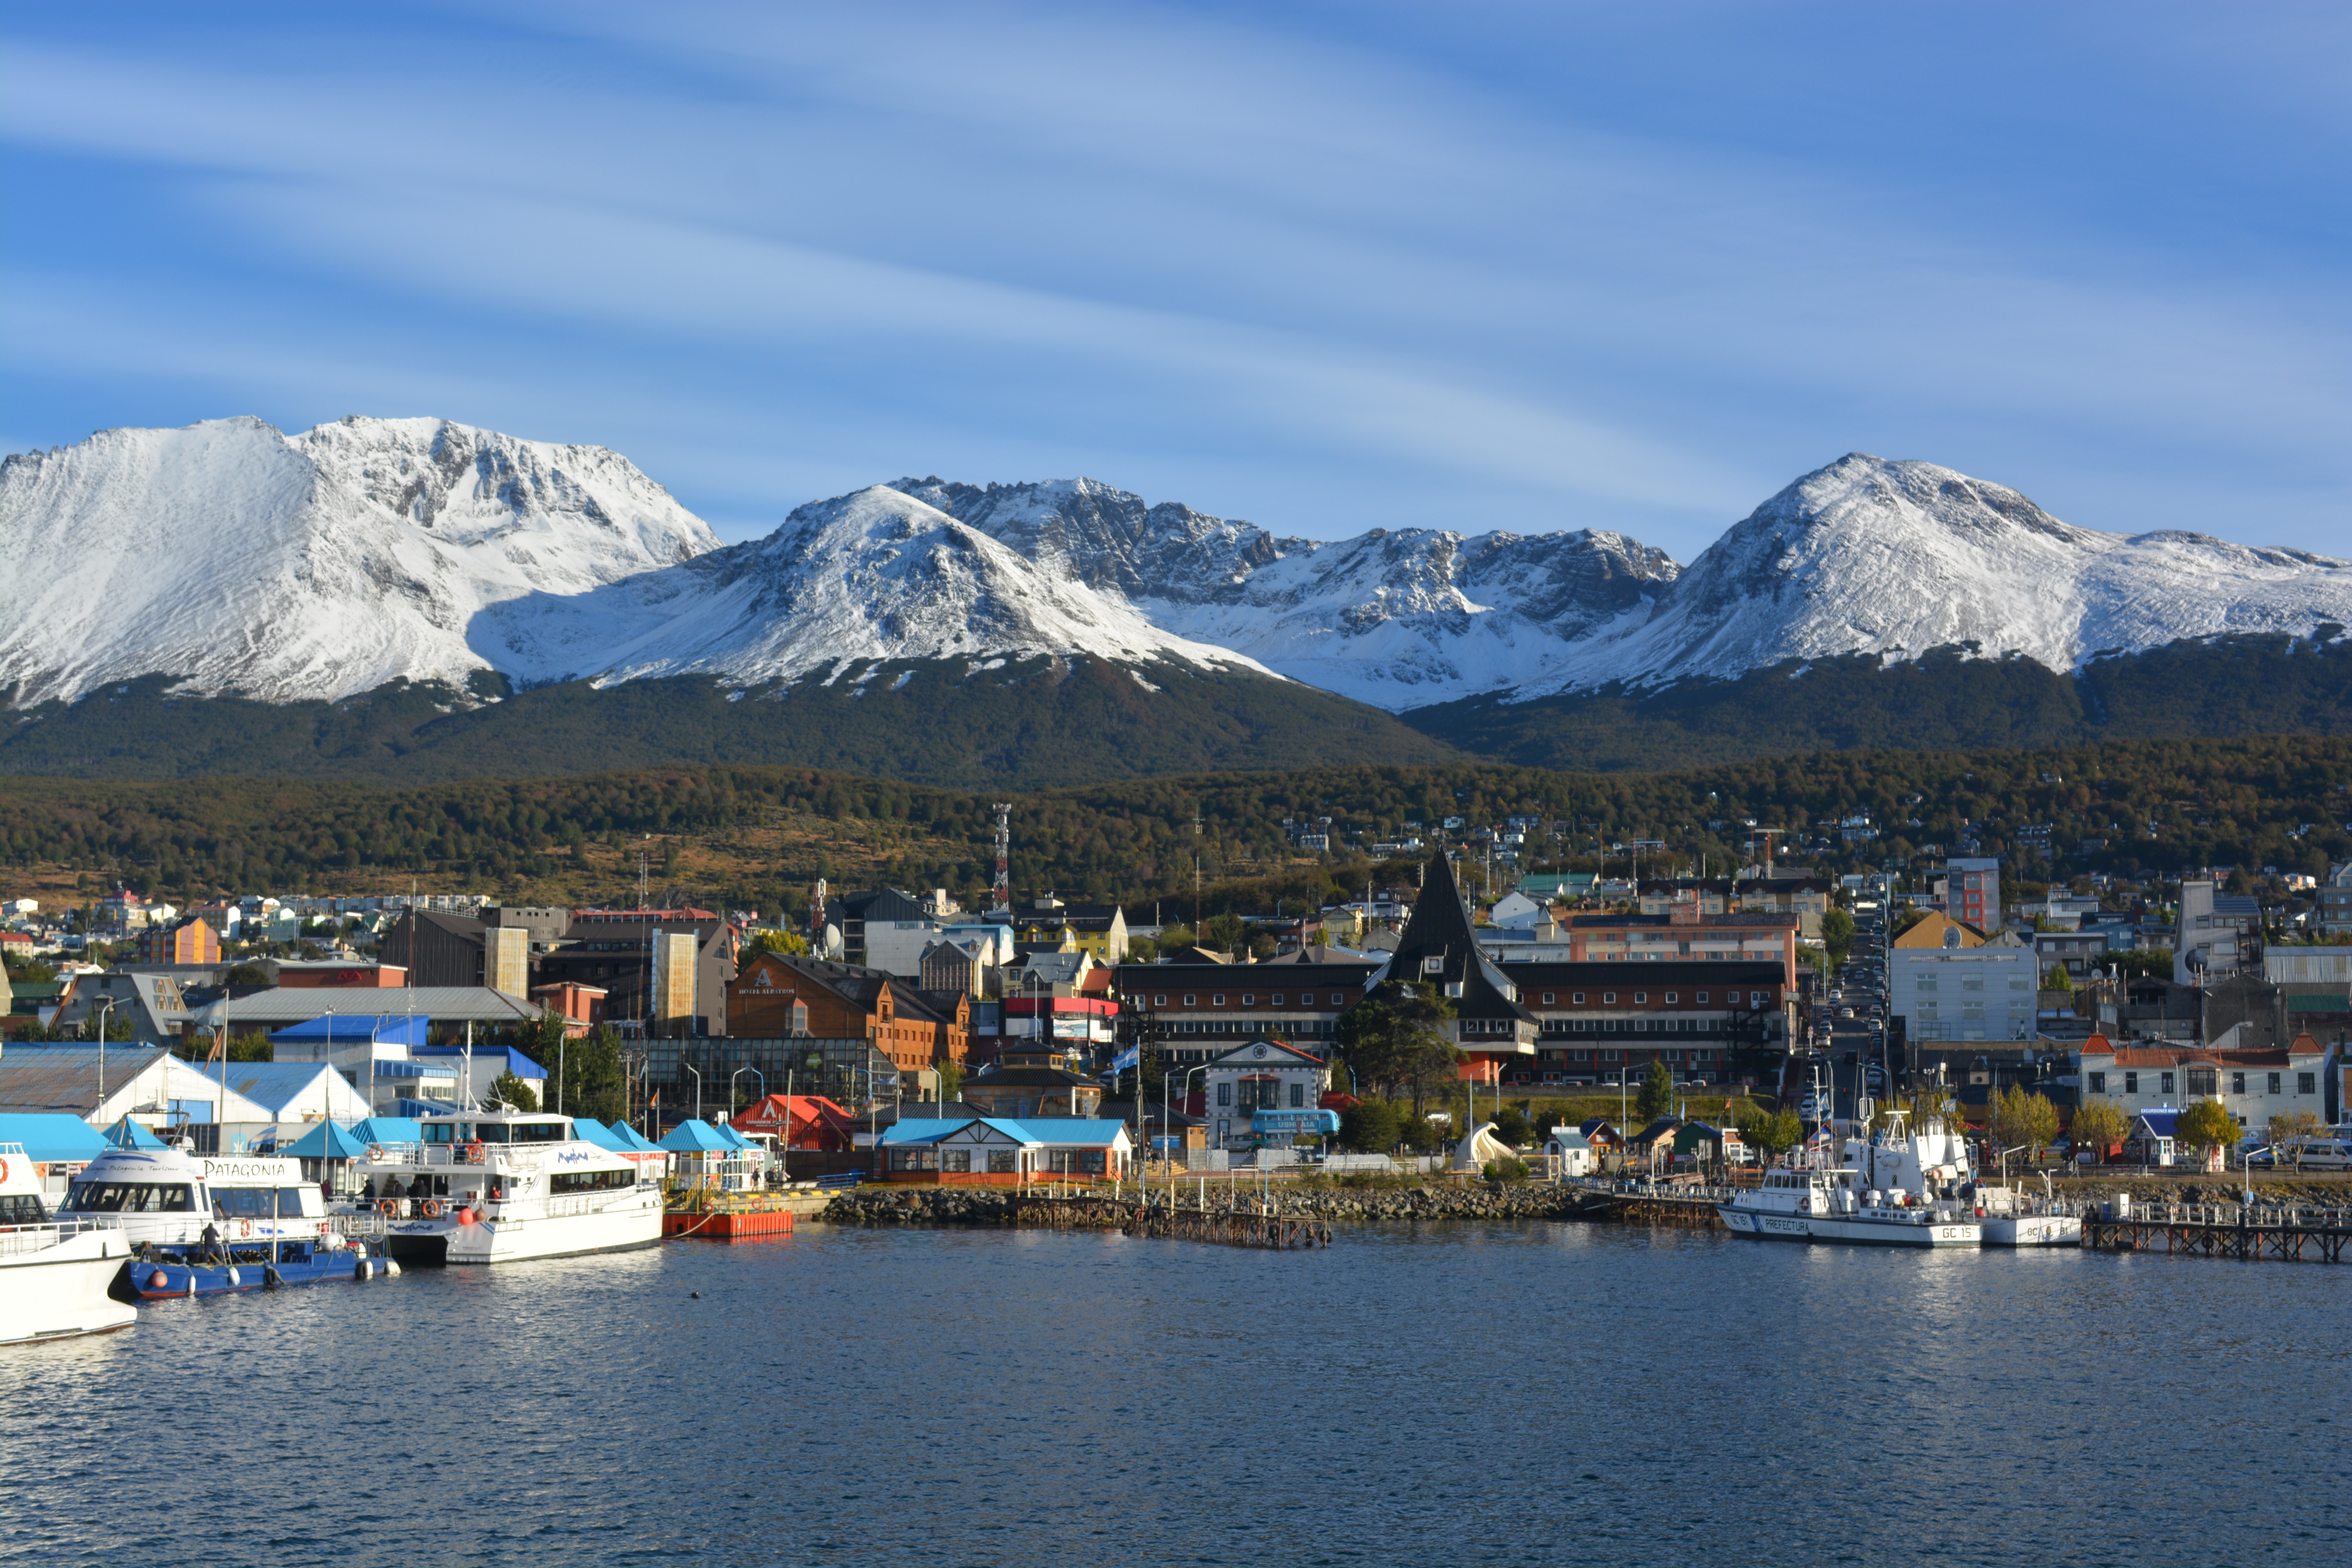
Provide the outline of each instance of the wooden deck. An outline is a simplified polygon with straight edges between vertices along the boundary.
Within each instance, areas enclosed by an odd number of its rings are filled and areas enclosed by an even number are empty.
[[[2335,1209],[2281,1208],[2202,1204],[2150,1205],[2120,1216],[2088,1215],[2084,1219],[2083,1244],[2086,1248],[2239,1259],[2337,1263],[2345,1261],[2347,1243],[2352,1243],[2352,1213]]]

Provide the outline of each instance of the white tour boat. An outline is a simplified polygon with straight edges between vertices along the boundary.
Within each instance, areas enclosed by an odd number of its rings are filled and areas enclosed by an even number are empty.
[[[58,1213],[61,1219],[105,1224],[115,1228],[135,1260],[126,1275],[131,1289],[142,1299],[221,1294],[352,1277],[368,1258],[364,1246],[354,1246],[330,1217],[320,1185],[303,1179],[299,1161],[287,1157],[200,1157],[176,1146],[110,1149],[85,1166],[72,1180]]]
[[[2082,1221],[2047,1193],[2040,1199],[2005,1185],[1988,1185],[1972,1168],[1966,1138],[1960,1129],[1932,1117],[1917,1129],[1907,1128],[1902,1112],[1888,1112],[1885,1121],[1868,1141],[1847,1139],[1845,1161],[1858,1170],[1868,1187],[1905,1193],[1921,1204],[1958,1198],[1979,1220],[1985,1247],[2080,1246]]]
[[[650,1247],[662,1239],[663,1201],[658,1181],[641,1180],[635,1163],[575,1136],[570,1117],[499,1110],[421,1118],[421,1141],[414,1145],[373,1145],[352,1169],[363,1179],[360,1202],[375,1215],[391,1258],[403,1263],[469,1264],[514,1261]]]
[[[110,1287],[122,1269],[130,1249],[119,1227],[103,1222],[54,1220],[45,1212],[38,1173],[20,1143],[0,1143],[0,1343],[16,1343],[121,1330],[136,1320],[135,1308],[110,1296]]]

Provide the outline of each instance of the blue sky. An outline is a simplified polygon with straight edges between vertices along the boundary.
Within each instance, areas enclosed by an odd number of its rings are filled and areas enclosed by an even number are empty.
[[[7,181],[0,247],[0,447],[79,441],[95,428],[254,413],[291,430],[350,414],[425,415],[623,450],[731,540],[766,532],[796,503],[909,472],[983,481],[1087,475],[1312,536],[1401,526],[1624,529],[1685,559],[1790,479],[1853,449],[1930,459],[2019,488],[2068,521],[2124,531],[2177,527],[2349,554],[2352,8],[2315,5],[1289,5],[7,6],[0,13],[0,134]]]

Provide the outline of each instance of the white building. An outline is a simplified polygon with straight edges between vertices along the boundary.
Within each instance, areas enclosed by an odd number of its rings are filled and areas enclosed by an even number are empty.
[[[2032,1037],[2036,1031],[2037,952],[2014,932],[2005,932],[1974,948],[1891,949],[1888,955],[1889,1009],[1904,1019],[1910,1040],[2008,1040]],[[1956,942],[1959,933],[1949,930],[1946,937]]]
[[[2129,1118],[2149,1110],[2183,1109],[2199,1100],[2219,1100],[2246,1132],[2262,1133],[2273,1115],[2306,1110],[2325,1121],[2324,1073],[2327,1049],[2305,1032],[2284,1049],[2232,1049],[2135,1042],[2116,1047],[2096,1033],[2085,1041],[2078,1058],[2082,1100],[2102,1100],[2115,1105]]]
[[[1203,1070],[1203,1103],[1212,1148],[1249,1143],[1253,1114],[1258,1110],[1316,1110],[1329,1086],[1329,1068],[1319,1058],[1275,1040],[1261,1038],[1243,1044],[1210,1061]]]
[[[2221,894],[2211,879],[2191,879],[2183,881],[2174,942],[2176,984],[2209,984],[2241,971],[2260,943],[2260,905],[2254,898]]]
[[[2266,946],[2263,958],[2264,978],[2272,984],[2319,984],[2344,986],[2352,985],[2352,946]]]

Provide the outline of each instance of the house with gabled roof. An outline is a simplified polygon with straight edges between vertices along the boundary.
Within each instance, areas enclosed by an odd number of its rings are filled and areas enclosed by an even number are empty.
[[[1475,935],[1473,917],[1444,854],[1431,858],[1423,888],[1394,951],[1367,980],[1367,993],[1388,982],[1433,984],[1455,1010],[1447,1032],[1467,1057],[1461,1076],[1476,1082],[1497,1083],[1507,1067],[1532,1062],[1542,1024],[1520,1001],[1517,985],[1483,951]]]
[[[1318,1109],[1330,1087],[1330,1069],[1320,1058],[1281,1041],[1262,1037],[1237,1046],[1213,1058],[1202,1069],[1202,1084],[1197,1094],[1187,1093],[1187,1111],[1206,1121],[1212,1148],[1245,1147],[1252,1143],[1253,1117],[1260,1110],[1309,1110]]]
[[[1086,1119],[1049,1118],[1021,1121],[998,1117],[900,1120],[876,1140],[876,1177],[892,1183],[932,1183],[944,1185],[1017,1186],[1035,1181],[1118,1180],[1129,1172],[1134,1145],[1125,1122]]]

